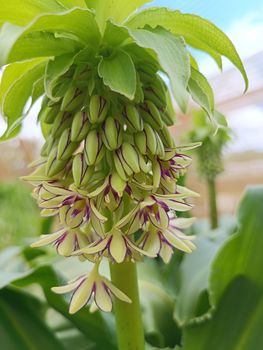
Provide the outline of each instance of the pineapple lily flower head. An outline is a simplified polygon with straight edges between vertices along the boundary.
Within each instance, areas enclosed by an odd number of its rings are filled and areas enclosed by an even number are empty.
[[[178,213],[193,208],[186,201],[197,194],[177,184],[180,176],[186,172],[192,160],[185,152],[199,144],[177,146],[168,128],[176,122],[171,93],[165,81],[169,80],[174,99],[181,110],[185,112],[190,97],[202,108],[210,119],[214,119],[214,102],[211,87],[188,50],[188,46],[193,46],[210,54],[221,67],[221,55],[228,57],[241,72],[247,85],[247,78],[241,61],[231,41],[217,28],[202,18],[162,8],[138,9],[150,0],[67,0],[43,2],[25,0],[23,9],[16,0],[10,0],[4,4],[4,10],[0,17],[0,66],[5,66],[0,86],[0,106],[8,125],[2,140],[17,135],[26,112],[27,101],[32,104],[42,96],[42,103],[38,116],[45,140],[39,160],[33,164],[35,170],[27,178],[35,187],[34,195],[44,216],[58,217],[59,231],[43,236],[31,246],[37,247],[53,243],[59,254],[65,256],[78,256],[82,261],[87,259],[96,264],[93,271],[66,286],[52,289],[57,293],[73,292],[70,307],[70,313],[76,312],[93,297],[97,307],[107,312],[112,309],[111,296],[115,296],[125,302],[132,301],[106,278],[99,275],[98,270],[101,260],[107,258],[113,265],[129,261],[140,261],[145,256],[153,258],[159,256],[168,264],[175,248],[189,253],[195,248],[192,237],[181,231],[190,226],[194,220],[178,218]],[[214,30],[205,32],[206,26]]]

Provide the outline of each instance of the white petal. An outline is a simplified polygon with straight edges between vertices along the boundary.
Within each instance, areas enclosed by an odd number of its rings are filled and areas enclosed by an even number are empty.
[[[62,187],[54,185],[51,185],[47,183],[43,183],[43,188],[44,188],[51,193],[56,194],[54,195],[65,196],[72,196],[73,194],[72,192]]]
[[[181,146],[176,147],[176,150],[181,152],[182,151],[186,151],[191,150],[200,146],[201,146],[202,142],[195,142],[187,145]]]
[[[82,307],[86,305],[90,298],[91,297],[94,280],[91,278],[87,277],[84,282],[81,283],[74,293],[71,300],[69,311],[70,314],[73,314],[80,310]]]
[[[190,227],[196,220],[196,218],[176,218],[172,220],[171,221],[171,225],[172,225],[179,228],[184,229]]]
[[[133,209],[118,222],[117,222],[115,226],[116,228],[120,228],[126,225],[126,224],[130,222],[131,218],[135,215],[139,208],[139,205],[136,205]]]
[[[124,261],[127,252],[127,248],[125,243],[125,239],[124,239],[122,234],[121,231],[117,230],[115,230],[112,235],[112,238],[109,249],[111,255],[117,263],[120,263]]]
[[[170,262],[173,252],[173,248],[172,250],[171,246],[166,243],[162,242],[162,246],[159,253],[160,257],[163,259],[164,263],[168,264]]]
[[[62,235],[64,234],[65,230],[66,229],[63,229],[61,230],[51,234],[43,235],[41,237],[38,241],[31,244],[31,247],[34,248],[44,246],[54,242],[55,241]]]
[[[57,248],[57,250],[58,254],[66,257],[70,256],[74,250],[75,246],[75,234],[71,233],[67,233],[62,241],[58,243]]]
[[[47,217],[53,216],[57,214],[58,214],[58,209],[42,209],[40,214],[42,215],[40,216]]]
[[[90,245],[75,252],[74,253],[73,255],[86,254],[94,254],[98,253],[102,251],[106,248],[107,245],[109,240],[109,237],[108,237],[104,239],[103,240],[96,244],[96,242]]]
[[[108,220],[108,219],[99,212],[92,201],[90,201],[90,206],[94,214],[97,218],[99,220],[102,222],[104,222]]]
[[[148,232],[146,233],[147,237],[145,237],[145,240],[143,245],[143,249],[154,256],[157,256],[158,252],[159,253],[161,246],[160,238],[159,237],[157,233],[158,232]]]
[[[116,287],[109,281],[105,279],[104,282],[110,290],[112,294],[113,294],[119,299],[127,303],[132,303],[132,301],[129,297]]]
[[[57,294],[63,294],[68,293],[76,289],[79,284],[81,283],[81,279],[77,279],[79,280],[74,281],[76,282],[70,283],[64,286],[54,287],[51,288],[52,291]]]
[[[146,250],[141,249],[135,244],[130,240],[126,239],[127,242],[130,247],[134,250],[138,252],[143,255],[153,258],[153,257],[157,257],[155,256],[157,255],[150,252],[144,251]]]
[[[167,200],[165,201],[164,201],[168,206],[171,209],[178,211],[185,212],[183,211],[188,211],[192,209],[191,205],[187,204],[183,202],[172,200]]]
[[[170,244],[176,248],[185,252],[190,253],[192,252],[192,250],[188,245],[188,244],[169,231],[167,230],[166,229],[163,233],[164,236]]]
[[[139,213],[137,212],[135,216],[130,220],[129,225],[127,232],[128,235],[132,234],[139,230],[140,229],[142,225],[139,218]]]
[[[99,235],[102,239],[105,235],[105,232],[103,223],[91,212],[90,216],[91,224],[93,228],[97,235]]]
[[[61,205],[61,203],[68,197],[58,196],[52,199],[38,202],[39,207],[45,209],[55,209]]]
[[[112,310],[112,301],[111,297],[106,289],[106,286],[101,280],[96,282],[96,289],[94,298],[97,305],[102,311],[109,312]]]
[[[191,190],[183,186],[181,186],[177,185],[176,187],[178,192],[181,194],[183,194],[188,197],[200,197],[200,193],[199,195],[198,193]]]

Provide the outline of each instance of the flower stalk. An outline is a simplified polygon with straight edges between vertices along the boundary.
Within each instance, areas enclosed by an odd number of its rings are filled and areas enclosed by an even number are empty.
[[[125,262],[120,264],[110,264],[111,278],[114,285],[125,293],[132,301],[132,303],[125,303],[117,299],[116,298],[114,303],[115,311],[116,327],[117,333],[119,350],[145,350],[144,341],[144,335],[139,298],[138,281],[137,276],[136,263],[130,262]]]
[[[210,225],[211,229],[215,229],[218,228],[218,213],[216,195],[216,183],[215,178],[210,178],[208,179],[207,180],[208,191],[209,201],[209,209]]]

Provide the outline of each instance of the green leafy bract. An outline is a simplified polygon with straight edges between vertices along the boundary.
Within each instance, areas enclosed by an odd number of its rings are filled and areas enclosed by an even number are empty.
[[[46,63],[46,59],[35,59],[35,60],[17,63],[7,67],[3,74],[0,89],[0,102],[2,114],[7,118],[8,125],[5,136],[9,136],[12,131],[16,129],[21,122],[24,116],[24,108],[33,91],[35,82],[44,74]]]
[[[44,0],[46,1],[38,0],[22,0],[24,1],[16,0],[12,0],[8,1],[1,1],[0,22],[0,26],[2,26],[4,22],[10,22],[10,23],[22,26],[27,24],[36,17],[44,13],[59,12],[65,9],[59,1],[53,0]]]
[[[119,93],[123,95],[132,100],[134,97],[136,89],[136,73],[134,65],[132,60],[130,56],[124,51],[118,50],[109,57],[103,57],[98,67],[98,72],[100,77],[102,77],[105,85],[109,86],[111,90]]]
[[[186,112],[188,98],[188,94],[186,89],[190,75],[190,59],[185,46],[184,41],[182,38],[173,35],[161,27],[158,27],[152,30],[144,29],[133,29],[129,32],[139,46],[153,50],[156,54],[163,70],[168,76],[170,80],[175,98],[182,110]]]
[[[128,16],[138,8],[147,3],[153,0],[135,0],[131,1],[129,0],[85,0],[88,7],[96,10],[97,21],[102,32],[104,31],[105,27],[105,23],[107,19],[113,19],[115,22],[120,23],[124,21]]]
[[[73,63],[75,58],[75,56],[71,54],[67,54],[56,57],[54,59],[50,59],[47,65],[45,75],[45,91],[47,96],[53,100],[57,100],[56,99],[53,95],[53,90],[56,84],[59,77],[60,77],[67,72]]]
[[[126,23],[127,26],[133,28],[142,28],[146,25],[149,25],[153,27],[161,26],[172,32],[174,34],[183,36],[187,43],[195,48],[205,51],[213,57],[221,67],[221,55],[227,57],[240,71],[244,78],[247,90],[248,86],[248,79],[243,64],[232,42],[222,31],[209,21],[198,16],[189,14],[183,14],[179,11],[172,11],[166,8],[150,8],[133,15]]]
[[[213,91],[210,85],[205,77],[197,70],[192,67],[191,70],[191,76],[188,83],[188,89],[194,101],[200,105],[205,111],[210,118],[212,120],[213,120],[215,123],[213,113],[214,115],[214,98]]]
[[[43,350],[47,349],[54,350],[62,350],[65,348],[60,341],[56,338],[54,334],[43,321],[44,315],[44,304],[30,294],[23,291],[9,288],[0,289],[0,311],[1,315],[0,319],[1,339],[1,346],[3,349],[38,350]]]
[[[89,9],[73,9],[61,13],[44,15],[38,17],[26,27],[15,26],[8,23],[4,24],[0,32],[0,65],[20,60],[24,60],[37,57],[57,56],[67,52],[71,52],[86,45],[90,45],[95,47],[99,44],[100,36],[94,15]]]

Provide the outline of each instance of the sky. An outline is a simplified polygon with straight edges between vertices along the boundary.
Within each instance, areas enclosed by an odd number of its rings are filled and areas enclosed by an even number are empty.
[[[185,13],[194,13],[208,19],[214,23],[228,35],[235,45],[242,59],[251,56],[256,53],[263,50],[263,0],[156,0],[146,6],[163,6],[179,10]],[[196,56],[201,70],[208,78],[221,73],[212,59],[206,55],[196,51]],[[22,132],[22,137],[32,138],[33,137],[40,138],[40,130],[36,128],[35,121],[35,116],[38,105],[26,120]],[[238,121],[240,122],[235,123],[236,117],[236,113],[232,118],[233,127],[239,125],[237,132],[239,136],[238,138],[242,140],[247,128],[247,123],[244,112]],[[245,112],[250,114],[250,123],[253,115],[255,119],[255,123],[263,133],[263,111],[252,106],[251,110]],[[231,66],[229,61],[224,58],[223,63],[224,70]],[[258,148],[263,149],[263,139],[261,145],[250,144],[250,148]],[[0,122],[0,134],[4,127],[4,124]]]

